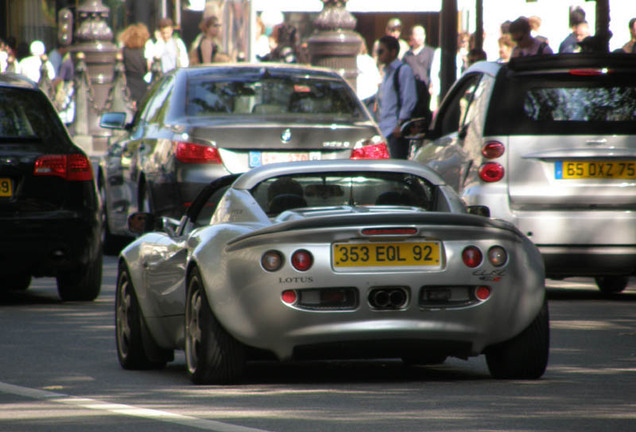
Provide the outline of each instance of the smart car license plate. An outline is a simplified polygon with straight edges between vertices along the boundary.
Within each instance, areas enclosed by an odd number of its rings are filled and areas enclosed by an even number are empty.
[[[7,178],[0,178],[0,197],[11,197],[13,189],[12,188],[12,184],[11,179]]]
[[[636,179],[636,161],[559,161],[555,163],[555,179]]]
[[[389,267],[398,266],[403,267],[440,266],[440,242],[425,242],[364,243],[333,243],[332,248],[332,261],[334,268],[361,267]]]
[[[282,162],[290,162],[314,160],[321,160],[321,154],[319,151],[311,152],[269,152],[249,151],[249,166],[252,168],[268,164]]]

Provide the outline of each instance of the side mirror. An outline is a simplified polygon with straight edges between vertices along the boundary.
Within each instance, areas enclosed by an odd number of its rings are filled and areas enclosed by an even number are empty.
[[[413,140],[420,140],[424,139],[428,129],[430,119],[426,117],[412,119],[404,123],[401,127],[401,132],[402,136],[406,139]]]
[[[126,113],[122,112],[107,112],[102,114],[100,118],[100,127],[108,129],[115,129],[122,130],[126,128]]]
[[[468,206],[467,210],[469,214],[486,217],[489,218],[490,216],[490,211],[488,207],[486,206],[478,205],[474,205],[476,206]]]
[[[132,233],[137,235],[141,235],[148,232],[154,231],[156,228],[156,219],[154,215],[150,213],[139,212],[135,212],[128,217],[128,230]]]

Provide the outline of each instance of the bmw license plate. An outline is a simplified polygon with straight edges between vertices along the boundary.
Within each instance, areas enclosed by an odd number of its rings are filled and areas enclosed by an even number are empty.
[[[555,179],[636,179],[636,161],[559,161],[555,163]]]
[[[332,248],[332,262],[334,268],[369,267],[420,267],[424,266],[433,267],[440,267],[440,242],[424,242],[360,243],[333,243]]]
[[[7,178],[0,178],[0,197],[11,197],[13,192],[11,179]]]
[[[254,168],[263,165],[281,162],[290,162],[314,160],[321,160],[321,152],[317,151],[307,152],[271,152],[249,151],[249,167]]]

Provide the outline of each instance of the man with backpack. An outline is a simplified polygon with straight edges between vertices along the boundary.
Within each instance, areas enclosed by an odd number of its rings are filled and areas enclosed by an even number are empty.
[[[405,159],[408,157],[409,141],[401,136],[401,125],[412,117],[412,113],[417,101],[415,77],[410,67],[397,58],[400,47],[397,39],[392,36],[384,35],[379,41],[377,52],[378,60],[383,66],[383,79],[379,89],[377,98],[378,108],[378,124],[383,135],[387,138],[391,158]]]

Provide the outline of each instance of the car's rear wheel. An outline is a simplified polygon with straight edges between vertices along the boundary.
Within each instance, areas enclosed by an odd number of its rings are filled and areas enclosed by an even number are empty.
[[[3,275],[3,288],[6,288],[7,290],[20,291],[26,290],[30,286],[31,280],[31,276],[27,273],[18,273],[20,274]]]
[[[547,366],[549,354],[549,316],[547,299],[544,303],[539,313],[530,325],[517,336],[509,340],[487,348],[486,353],[486,359],[491,375],[498,379],[539,379],[543,374]]]
[[[599,289],[602,293],[610,295],[619,293],[626,289],[629,282],[629,277],[625,276],[599,276],[594,279]]]
[[[221,325],[212,313],[198,270],[194,269],[188,279],[185,318],[186,336],[185,353],[188,373],[195,384],[226,384],[235,383],[241,380],[245,371],[245,350],[242,344],[232,337]]]
[[[102,240],[104,253],[107,255],[117,255],[126,244],[130,242],[131,239],[125,236],[116,235],[111,233],[109,225],[105,187],[101,184],[99,190],[102,203],[101,215],[102,219]]]
[[[62,271],[57,277],[57,281],[58,293],[62,300],[67,301],[91,301],[98,297],[101,288],[103,255],[101,248],[93,260],[73,271]]]
[[[434,354],[432,353],[427,355],[406,356],[402,358],[403,363],[408,366],[415,366],[422,365],[420,366],[428,365],[432,365],[441,364],[445,362],[448,356],[444,354]]]
[[[147,353],[147,348],[154,345],[144,327],[142,314],[127,267],[123,263],[119,265],[116,292],[115,306],[116,328],[116,338],[117,352],[120,365],[125,369],[137,370],[156,369],[164,367],[167,360],[157,360],[150,357]],[[165,356],[169,357],[169,351],[166,350]]]

